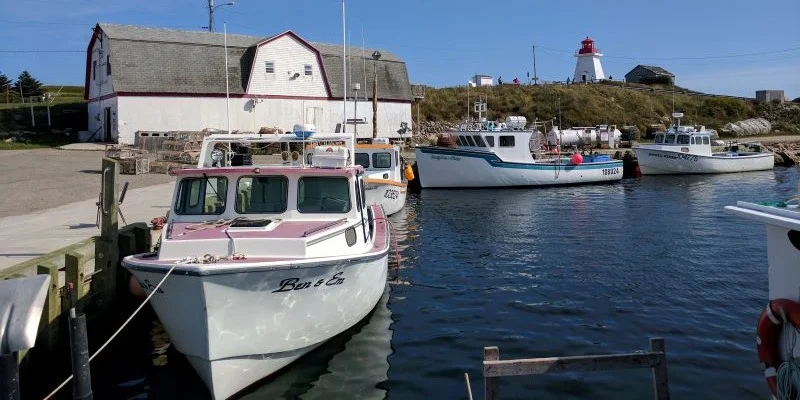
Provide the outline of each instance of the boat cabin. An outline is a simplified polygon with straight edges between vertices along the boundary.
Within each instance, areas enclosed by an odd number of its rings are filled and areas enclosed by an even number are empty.
[[[530,143],[533,131],[503,130],[459,130],[450,133],[458,148],[466,150],[494,153],[504,161],[515,162],[530,162],[532,158],[530,154]]]
[[[402,161],[399,147],[389,144],[388,139],[382,138],[375,138],[368,144],[357,144],[355,147],[355,164],[360,165],[365,170],[366,178],[371,179],[379,179],[390,180],[399,182],[403,179],[402,168]]]
[[[653,146],[665,147],[665,149],[674,151],[679,147],[681,152],[702,155],[712,155],[710,134],[706,133],[704,129],[696,129],[692,127],[682,126],[670,128],[667,132],[660,132],[655,134]]]

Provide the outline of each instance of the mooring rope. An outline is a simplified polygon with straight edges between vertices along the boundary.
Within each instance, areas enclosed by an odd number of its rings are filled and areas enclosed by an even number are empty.
[[[787,354],[786,355],[787,360],[781,363],[777,370],[777,396],[779,400],[800,400],[800,391],[796,391],[795,399],[792,399],[793,384],[794,378],[800,378],[800,367],[794,362],[794,350],[797,343],[797,336],[799,332],[797,328],[786,322],[785,316],[783,316],[784,323],[783,338]]]
[[[112,342],[116,337],[131,321],[149,301],[153,295],[159,291],[161,286],[167,278],[179,264],[174,264],[167,272],[161,280],[146,298],[128,318],[108,340],[93,353],[89,359],[89,363]],[[74,375],[70,375],[66,380],[57,387],[49,394],[43,400],[48,400],[73,379]]]

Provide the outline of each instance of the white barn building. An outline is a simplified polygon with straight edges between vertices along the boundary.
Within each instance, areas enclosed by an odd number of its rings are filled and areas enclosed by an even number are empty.
[[[380,50],[381,57],[377,62],[372,59],[373,49],[351,48],[348,55],[348,80],[348,91],[343,89],[342,46],[308,42],[291,31],[264,38],[228,34],[228,72],[230,99],[230,130],[257,132],[261,127],[277,127],[289,131],[297,122],[315,123],[319,132],[333,132],[342,121],[342,96],[359,97],[358,105],[348,101],[347,118],[358,118],[367,122],[358,126],[358,137],[372,137],[372,89],[375,70],[378,76],[378,135],[382,137],[398,137],[401,124],[406,123],[410,133],[412,93],[405,62],[389,52]],[[185,31],[99,23],[95,28],[87,49],[85,89],[89,117],[88,126],[93,139],[133,144],[136,131],[161,131],[214,129],[227,130],[224,34],[201,31]],[[353,83],[360,83],[361,89],[355,92]],[[355,126],[349,124],[346,131],[351,132]]]

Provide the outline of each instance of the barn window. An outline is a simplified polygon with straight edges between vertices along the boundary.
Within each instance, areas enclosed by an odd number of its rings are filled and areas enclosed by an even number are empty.
[[[304,75],[308,76],[312,76],[313,74],[313,72],[312,65],[308,64],[307,63],[304,67]]]
[[[94,59],[93,64],[92,79],[95,80],[96,80],[97,66],[97,61],[95,60]]]
[[[106,71],[107,75],[110,75],[111,73],[111,67],[110,60],[110,56],[107,56],[106,65]]]
[[[274,62],[270,61],[266,61],[265,64],[265,72],[268,73],[274,73]]]

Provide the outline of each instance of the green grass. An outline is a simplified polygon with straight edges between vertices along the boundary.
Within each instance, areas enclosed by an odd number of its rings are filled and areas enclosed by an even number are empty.
[[[530,121],[559,120],[559,106],[562,127],[579,126],[593,126],[599,124],[634,125],[643,133],[650,124],[670,124],[674,100],[674,110],[685,114],[683,124],[699,124],[718,130],[727,123],[760,116],[767,106],[751,101],[733,98],[692,96],[681,92],[691,90],[675,87],[676,94],[624,89],[619,87],[595,84],[580,85],[508,85],[488,87],[470,88],[469,99],[471,104],[481,95],[487,102],[489,119],[501,120],[510,115],[523,115]],[[426,88],[426,98],[421,103],[420,113],[422,120],[456,122],[465,119],[467,104],[467,87],[451,87],[447,88]],[[800,134],[800,110],[773,122],[780,134]],[[478,116],[472,112],[473,119]]]
[[[40,134],[24,140],[23,141],[8,143],[4,140],[0,140],[0,151],[5,150],[16,150],[33,149],[58,147],[67,144],[71,142],[68,137],[62,134]]]

